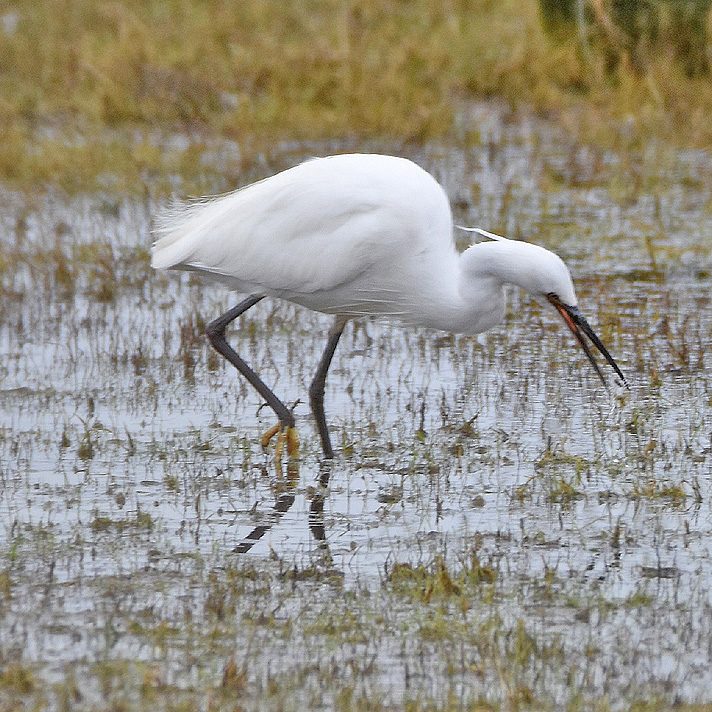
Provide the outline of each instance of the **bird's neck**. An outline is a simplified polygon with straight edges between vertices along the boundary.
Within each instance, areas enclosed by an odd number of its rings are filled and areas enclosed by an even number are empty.
[[[414,323],[453,333],[474,334],[488,330],[503,320],[505,311],[505,297],[503,289],[503,281],[495,275],[484,273],[473,274],[471,267],[473,256],[468,250],[459,255],[454,254],[447,264],[442,264],[430,271],[433,278],[433,282],[419,285],[423,295],[428,297],[422,300],[417,313],[413,315]]]
[[[449,308],[443,303],[436,303],[435,308],[439,316],[438,328],[459,333],[479,333],[495,326],[504,319],[506,304],[504,286],[508,284],[517,286],[532,294],[538,294],[537,270],[539,266],[537,260],[542,249],[526,243],[508,240],[480,243],[472,246],[459,255],[454,271],[456,275],[452,287],[452,293],[442,298],[448,302]]]
[[[461,333],[479,333],[499,324],[504,319],[506,304],[504,286],[509,283],[536,295],[536,272],[537,266],[532,253],[542,249],[532,245],[511,240],[474,244],[459,255],[457,267],[457,293],[450,302],[455,307],[449,311],[443,309],[446,325],[438,327]]]

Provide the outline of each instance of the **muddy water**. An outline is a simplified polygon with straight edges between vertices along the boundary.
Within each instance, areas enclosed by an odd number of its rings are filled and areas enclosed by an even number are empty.
[[[439,178],[452,198],[457,220],[541,243],[562,255],[572,269],[582,309],[619,362],[632,388],[603,388],[554,315],[513,291],[506,324],[479,338],[461,337],[373,322],[348,326],[329,374],[326,411],[339,456],[327,470],[319,461],[318,442],[305,397],[330,320],[286,304],[265,301],[252,309],[230,334],[237,349],[295,410],[303,447],[297,465],[279,468],[259,446],[259,435],[275,422],[254,392],[209,351],[201,334],[203,323],[235,303],[235,296],[186,276],[152,274],[148,266],[149,225],[155,204],[101,197],[71,201],[2,195],[3,306],[0,324],[0,569],[0,660],[23,660],[40,678],[66,683],[68,669],[85,676],[98,661],[160,661],[166,681],[199,687],[220,674],[230,647],[207,651],[200,662],[185,660],[178,644],[149,645],[134,625],[148,609],[179,630],[205,588],[201,572],[249,565],[267,576],[293,569],[313,575],[307,598],[328,602],[334,589],[381,594],[394,563],[426,564],[441,556],[455,570],[472,549],[498,573],[497,612],[502,620],[531,622],[539,641],[561,640],[565,656],[582,663],[577,693],[612,701],[645,697],[705,701],[712,686],[711,606],[712,354],[712,158],[703,152],[675,153],[661,149],[614,154],[575,145],[547,124],[478,107],[466,121],[460,147],[434,146],[409,155]],[[401,673],[420,664],[386,637],[360,681],[395,705],[407,697]],[[294,658],[267,635],[248,680],[254,695],[269,665],[294,669]],[[530,682],[538,698],[554,706],[573,699],[561,662],[548,677]],[[416,689],[437,701],[455,684],[438,652]],[[323,150],[312,146],[286,150],[254,178]],[[278,576],[270,594],[292,614],[304,601],[290,599],[290,585]],[[101,684],[91,682],[89,699],[102,700]],[[490,671],[478,680],[491,695]],[[474,685],[461,669],[457,685]]]

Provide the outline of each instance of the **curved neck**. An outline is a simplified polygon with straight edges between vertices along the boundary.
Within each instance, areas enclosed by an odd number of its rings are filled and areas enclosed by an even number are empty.
[[[458,304],[457,313],[451,323],[450,329],[462,333],[479,333],[489,329],[504,321],[506,302],[503,286],[507,284],[513,284],[531,292],[531,286],[527,278],[531,257],[529,253],[530,244],[507,240],[479,243],[468,248],[458,258]]]
[[[435,278],[427,284],[420,284],[422,299],[417,313],[409,315],[414,323],[453,333],[474,334],[488,330],[503,320],[505,311],[505,298],[502,286],[505,281],[485,267],[489,259],[480,260],[478,249],[483,245],[475,245],[461,254],[453,253],[451,260],[434,268],[429,272]]]
[[[576,306],[576,296],[568,269],[557,255],[537,245],[513,240],[501,240],[473,245],[459,255],[453,252],[448,261],[429,265],[430,278],[423,286],[419,308],[419,324],[459,333],[480,333],[503,321],[505,310],[504,285],[511,284],[519,287],[535,297],[554,291],[565,304]]]
[[[528,274],[529,260],[528,248],[532,247],[526,243],[508,240],[478,243],[470,247],[462,253],[463,265],[463,271],[474,281],[491,279],[500,284],[512,284],[528,290],[530,284],[523,278]]]

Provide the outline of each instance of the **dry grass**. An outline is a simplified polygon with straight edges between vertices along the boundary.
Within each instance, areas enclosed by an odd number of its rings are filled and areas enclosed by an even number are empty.
[[[453,115],[471,98],[494,97],[556,115],[584,138],[608,145],[622,141],[638,144],[656,137],[696,146],[712,143],[712,88],[708,76],[690,77],[664,48],[649,54],[643,68],[632,64],[624,47],[584,53],[573,36],[544,32],[538,2],[506,0],[397,1],[323,0],[273,2],[212,0],[198,3],[179,0],[112,2],[60,0],[41,4],[21,0],[3,14],[0,29],[0,180],[22,189],[55,184],[72,191],[106,187],[139,191],[147,185],[166,191],[177,176],[190,182],[214,172],[231,182],[254,157],[271,151],[279,140],[385,138],[419,142],[451,132]],[[216,165],[200,159],[204,150],[232,140]],[[611,69],[611,52],[619,59]]]

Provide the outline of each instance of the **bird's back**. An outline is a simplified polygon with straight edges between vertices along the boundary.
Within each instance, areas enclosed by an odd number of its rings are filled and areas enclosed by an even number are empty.
[[[441,187],[428,173],[406,159],[368,154],[350,154],[314,159],[228,195],[170,212],[159,220],[157,231],[160,237],[153,246],[152,265],[157,268],[198,270],[212,275],[240,291],[281,296],[323,311],[337,311],[320,307],[320,294],[342,290],[344,298],[355,289],[365,289],[371,284],[409,283],[424,265],[455,256],[449,203]]]

